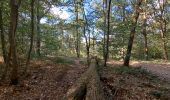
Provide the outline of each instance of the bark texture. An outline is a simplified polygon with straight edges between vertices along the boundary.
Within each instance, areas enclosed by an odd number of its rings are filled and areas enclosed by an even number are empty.
[[[3,13],[2,14],[3,6],[3,1],[0,6],[0,23],[1,37],[1,42],[3,55],[4,61],[6,64],[7,57],[6,46],[4,33],[3,22],[3,15],[2,17]]]
[[[26,67],[24,72],[27,72],[27,69],[30,62],[31,54],[33,46],[33,42],[34,38],[33,40],[34,36],[34,4],[35,0],[31,0],[31,30],[30,43],[30,47],[28,53],[28,55],[26,63]]]
[[[82,76],[77,80],[76,84],[73,85],[68,91],[66,97],[67,100],[105,100],[104,95],[103,89],[102,89],[100,81],[100,74],[99,76],[97,68],[98,64],[94,59],[93,59],[91,62],[90,66],[84,74],[82,74]]]
[[[104,58],[104,65],[105,67],[109,56],[109,43],[110,29],[110,18],[111,4],[111,0],[107,0],[108,5],[107,3],[108,7],[107,5],[107,20],[106,18],[107,26],[107,30],[106,43],[106,50]]]
[[[131,52],[133,44],[134,37],[136,32],[137,21],[140,13],[140,7],[143,1],[144,0],[138,0],[135,6],[134,17],[132,23],[132,27],[130,33],[129,41],[128,44],[127,51],[124,61],[124,66],[129,66],[130,56],[131,58]]]
[[[17,56],[16,41],[16,32],[18,20],[18,11],[21,1],[22,0],[10,0],[10,9],[11,7],[10,12],[11,10],[10,17],[10,23],[9,38],[9,48],[8,61],[7,60],[8,64],[6,65],[12,67],[11,77],[10,78],[11,80],[11,84],[15,84],[14,85],[18,83],[18,63]]]

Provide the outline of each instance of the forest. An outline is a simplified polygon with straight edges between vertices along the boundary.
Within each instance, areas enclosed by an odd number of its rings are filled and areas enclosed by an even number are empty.
[[[170,100],[170,0],[0,0],[0,100]]]

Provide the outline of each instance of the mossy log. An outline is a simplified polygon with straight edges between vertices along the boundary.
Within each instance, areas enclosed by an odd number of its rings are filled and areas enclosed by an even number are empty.
[[[94,59],[92,59],[92,61],[89,68],[88,68],[86,72],[82,74],[82,75],[77,81],[68,91],[66,96],[66,100],[105,100],[104,97],[103,89],[100,82],[100,78],[98,73],[97,66],[98,66],[96,62],[98,61]]]

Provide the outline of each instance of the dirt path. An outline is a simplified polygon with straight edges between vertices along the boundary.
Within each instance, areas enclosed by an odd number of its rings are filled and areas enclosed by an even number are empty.
[[[131,65],[134,66],[140,66],[145,69],[153,73],[154,74],[155,74],[166,80],[170,81],[170,64],[163,63],[163,64],[148,63],[142,62],[138,62]]]
[[[144,62],[140,61],[142,62],[138,61],[131,61],[130,65],[135,67],[139,67],[140,66],[145,69],[149,71],[154,74],[158,75],[159,77],[169,81],[170,83],[170,63],[164,63],[166,62],[160,63],[146,62]],[[121,61],[110,61],[107,63],[117,65],[121,65],[124,63]]]

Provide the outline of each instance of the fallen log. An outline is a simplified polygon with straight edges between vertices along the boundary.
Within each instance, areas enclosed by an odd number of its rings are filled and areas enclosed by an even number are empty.
[[[97,60],[94,59],[93,58],[89,67],[86,72],[81,75],[81,76],[77,81],[68,91],[66,96],[66,100],[105,100],[104,97],[103,89],[100,82],[100,79],[97,68],[98,67],[97,63],[98,64]]]

